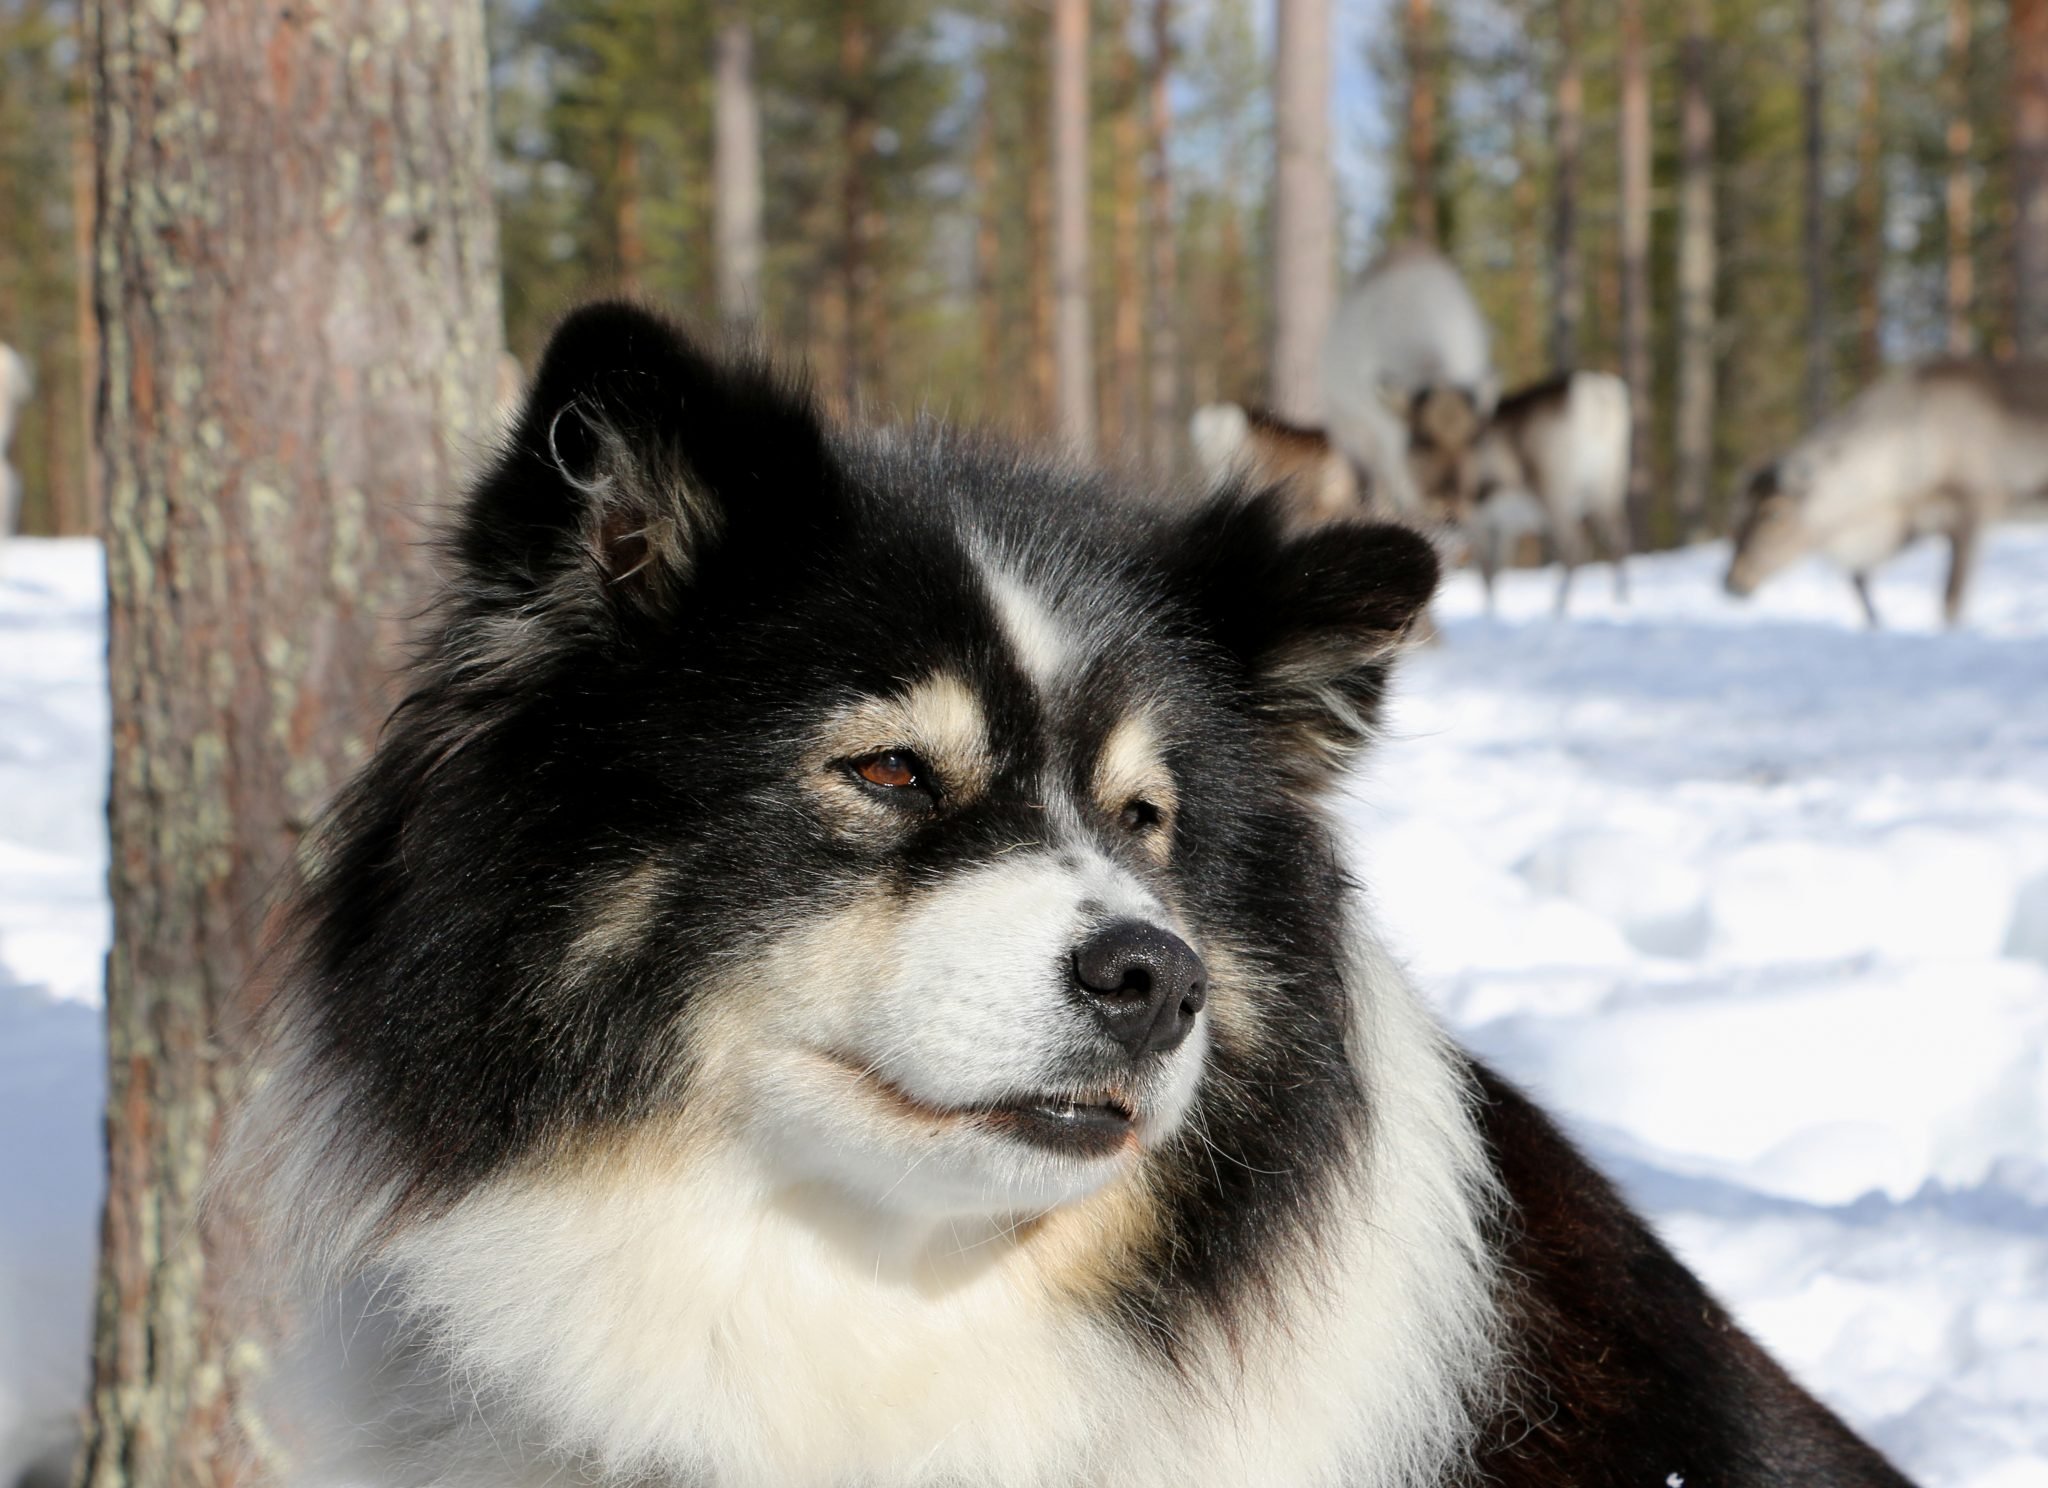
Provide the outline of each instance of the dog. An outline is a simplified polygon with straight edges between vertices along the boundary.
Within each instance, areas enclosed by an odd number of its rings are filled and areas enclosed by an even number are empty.
[[[447,1484],[968,1485],[1897,1485],[1906,1481],[1751,1342],[1529,1100],[1449,1041],[1384,949],[1339,853],[1330,799],[1377,729],[1396,660],[1439,575],[1429,543],[1398,525],[1288,526],[1275,496],[1228,489],[1196,509],[1118,491],[1108,476],[930,424],[880,437],[825,424],[802,388],[754,358],[713,356],[649,310],[601,303],[558,328],[509,439],[459,510],[407,699],[312,841],[269,1011],[267,1072],[246,1106],[230,1188],[314,1296],[367,1298],[381,1353],[331,1392],[351,1461],[333,1480]]]

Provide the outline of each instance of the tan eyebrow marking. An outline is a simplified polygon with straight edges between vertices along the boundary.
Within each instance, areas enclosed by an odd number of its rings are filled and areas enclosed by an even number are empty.
[[[920,755],[936,774],[941,788],[952,796],[974,797],[986,789],[993,766],[985,714],[977,696],[957,675],[944,671],[929,676],[899,695],[864,699],[835,716],[825,733],[824,759],[851,758],[891,748],[907,748]]]
[[[1115,817],[1133,800],[1144,800],[1159,810],[1162,826],[1170,827],[1177,804],[1177,790],[1151,719],[1141,712],[1127,715],[1114,726],[1098,753],[1093,774],[1093,789],[1096,800],[1105,812]],[[1151,835],[1157,854],[1164,855],[1170,834],[1164,829]]]

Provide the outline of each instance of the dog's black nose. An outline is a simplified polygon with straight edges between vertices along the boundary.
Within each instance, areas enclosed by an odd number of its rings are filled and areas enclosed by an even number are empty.
[[[1077,948],[1072,965],[1077,992],[1114,1038],[1134,1057],[1173,1050],[1185,1039],[1206,999],[1205,966],[1190,946],[1169,931],[1135,920],[1118,920],[1096,930]]]

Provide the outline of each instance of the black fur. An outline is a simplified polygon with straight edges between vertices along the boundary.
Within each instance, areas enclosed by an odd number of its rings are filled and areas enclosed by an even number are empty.
[[[1487,1481],[1509,1488],[1575,1483],[1583,1488],[1629,1488],[1678,1481],[1691,1488],[1797,1483],[1812,1488],[1904,1488],[1908,1480],[1801,1388],[1747,1335],[1529,1100],[1491,1071],[1474,1066],[1483,1096],[1484,1128],[1512,1200],[1498,1239],[1508,1265],[1505,1303],[1517,1374],[1515,1398],[1488,1429],[1478,1459]]]

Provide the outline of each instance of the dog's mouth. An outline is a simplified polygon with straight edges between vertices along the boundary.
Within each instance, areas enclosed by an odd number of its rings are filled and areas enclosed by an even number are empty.
[[[928,1123],[968,1123],[1026,1145],[1064,1155],[1089,1158],[1110,1156],[1137,1137],[1139,1122],[1134,1099],[1118,1090],[1032,1095],[994,1103],[954,1107],[937,1107],[907,1092],[860,1062],[838,1056],[827,1056],[830,1062],[848,1073],[903,1114]]]
[[[1030,1145],[1078,1155],[1101,1156],[1113,1153],[1136,1135],[1137,1116],[1124,1096],[1114,1094],[1089,1097],[1050,1096],[980,1109],[982,1124]]]

